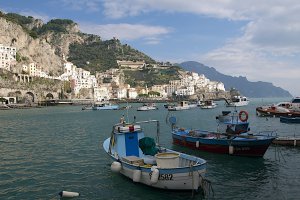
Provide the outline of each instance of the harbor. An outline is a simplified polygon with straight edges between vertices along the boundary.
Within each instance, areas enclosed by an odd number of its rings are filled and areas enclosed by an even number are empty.
[[[223,110],[231,110],[235,108],[226,108],[221,100],[215,109],[202,109],[198,108],[176,112],[168,112],[162,103],[157,103],[158,110],[143,112],[136,111],[143,103],[132,103],[132,108],[127,110],[95,111],[81,111],[82,106],[51,106],[40,109],[25,109],[1,110],[0,117],[2,126],[1,133],[1,170],[0,181],[1,187],[0,196],[4,199],[59,199],[59,191],[71,191],[81,193],[76,199],[177,199],[192,199],[192,192],[188,191],[184,192],[170,191],[152,188],[148,186],[136,183],[129,179],[112,172],[110,168],[111,161],[102,147],[104,141],[110,136],[112,127],[123,115],[127,122],[150,120],[160,120],[160,144],[165,147],[176,151],[199,157],[206,160],[207,166],[205,178],[211,182],[213,192],[207,198],[200,192],[194,195],[194,199],[243,199],[247,198],[254,199],[296,199],[300,194],[298,189],[300,185],[300,174],[296,166],[300,165],[300,147],[271,145],[262,158],[258,158],[235,156],[198,151],[178,146],[173,144],[170,124],[166,122],[166,116],[176,116],[181,125],[188,128],[200,128],[213,131],[216,127],[215,117]],[[281,136],[294,135],[299,129],[299,124],[284,124],[279,122],[279,118],[268,118],[256,116],[255,108],[264,103],[281,101],[276,99],[252,99],[250,103],[241,109],[247,110],[251,124],[251,131],[258,132],[265,130],[275,130]],[[152,133],[155,137],[156,131],[146,125],[143,130]]]

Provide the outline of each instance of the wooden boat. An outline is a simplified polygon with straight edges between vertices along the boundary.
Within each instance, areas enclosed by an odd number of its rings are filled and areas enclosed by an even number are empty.
[[[164,108],[168,109],[169,107],[173,107],[177,105],[174,103],[166,103],[165,105],[164,103]]]
[[[247,97],[243,96],[234,96],[228,101],[226,101],[226,107],[238,107],[245,106],[249,104],[249,99]]]
[[[275,133],[268,131],[262,132],[255,134],[249,132],[249,123],[247,122],[248,116],[247,112],[241,110],[240,114],[234,113],[230,116],[229,113],[225,113],[217,117],[219,130],[215,131],[210,131],[195,129],[191,129],[179,128],[173,125],[172,133],[173,143],[177,145],[188,147],[192,149],[200,150],[209,152],[226,154],[242,156],[247,156],[262,157],[265,153],[271,143],[275,138]]]
[[[145,121],[126,124],[125,122],[114,125],[111,136],[104,141],[103,146],[104,149],[113,161],[111,165],[111,170],[120,173],[136,182],[138,182],[152,187],[170,190],[197,190],[200,186],[206,171],[206,162],[204,159],[167,149],[158,145],[159,143],[159,121],[155,120],[148,120],[150,121]],[[145,137],[143,130],[140,125],[145,123],[155,123],[157,132],[156,143],[153,138]]]
[[[131,106],[133,105],[125,105],[127,106],[123,106],[119,109],[122,110],[127,110],[133,107]]]
[[[300,146],[300,137],[292,136],[284,136],[282,137],[278,137],[274,140],[272,142],[273,144],[285,146]]]
[[[169,106],[168,109],[170,111],[175,111],[188,110],[192,108],[196,108],[197,106],[197,104],[191,104],[187,101],[182,101],[177,105],[173,106]]]
[[[85,105],[87,106],[83,106],[82,109],[83,110],[93,110],[93,105]]]
[[[200,108],[203,109],[212,109],[217,107],[217,104],[212,100],[207,100],[200,103]]]
[[[279,116],[292,117],[300,117],[300,112],[291,110],[284,107],[282,107],[277,105],[273,105],[271,106],[265,106],[257,107],[256,110],[257,115],[262,116],[281,117]]]
[[[280,116],[280,122],[285,123],[300,123],[300,117],[290,117]]]
[[[155,103],[146,103],[148,104],[143,104],[143,106],[137,108],[137,111],[146,111],[155,110],[159,109],[157,108]]]

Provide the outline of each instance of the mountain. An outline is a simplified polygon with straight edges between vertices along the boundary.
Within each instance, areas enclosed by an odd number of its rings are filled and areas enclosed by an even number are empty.
[[[200,63],[193,61],[187,61],[178,65],[185,70],[195,72],[200,74],[204,74],[210,80],[223,82],[226,90],[231,90],[229,89],[233,88],[237,89],[243,96],[260,98],[267,97],[292,97],[292,95],[287,91],[279,87],[274,86],[272,83],[259,81],[255,82],[248,81],[246,77],[238,76],[240,77],[235,77],[223,74],[217,71],[215,68],[206,66]]]
[[[122,44],[119,40],[114,38],[110,40],[102,40],[100,36],[96,35],[83,33],[79,29],[78,24],[68,19],[53,19],[46,23],[39,19],[36,19],[30,16],[24,16],[14,13],[4,13],[0,11],[0,43],[6,46],[15,46],[17,49],[17,61],[15,69],[17,73],[21,72],[23,64],[27,65],[32,62],[37,63],[45,72],[57,75],[63,72],[62,66],[66,59],[79,67],[90,71],[93,73],[96,71],[104,71],[111,68],[118,68],[117,60],[145,61],[147,63],[157,63],[152,58],[126,44]]]

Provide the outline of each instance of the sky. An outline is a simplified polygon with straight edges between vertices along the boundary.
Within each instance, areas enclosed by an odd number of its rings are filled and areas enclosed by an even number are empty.
[[[287,90],[294,96],[300,96],[300,61],[300,0],[185,0],[59,0],[0,0],[0,10],[6,12],[12,12],[41,19],[46,22],[52,19],[70,19],[77,23],[81,31],[98,35],[104,40],[118,38],[122,44],[127,44],[148,55],[157,61],[176,63],[187,61],[196,61],[214,68],[224,74],[234,76],[245,76],[250,81],[261,81],[270,82],[277,86]]]

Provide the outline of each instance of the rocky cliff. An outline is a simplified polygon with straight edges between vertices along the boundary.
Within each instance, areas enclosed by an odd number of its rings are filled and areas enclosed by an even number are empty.
[[[50,72],[51,70],[54,74],[60,71],[62,66],[62,58],[55,54],[55,50],[47,40],[43,38],[37,38],[35,39],[28,34],[21,25],[12,22],[0,16],[0,41],[3,45],[14,46],[17,48],[17,52],[20,58],[19,62],[17,63],[16,70],[20,70],[22,64],[29,64],[30,62],[34,62],[41,66],[45,72]]]
[[[70,44],[75,43],[82,44],[88,36],[88,35],[80,33],[79,29],[77,24],[70,20],[62,20],[58,19],[52,20],[45,25],[40,19],[35,19],[29,16],[27,17],[12,13],[4,14],[0,12],[0,43],[9,46],[15,46],[17,49],[17,66],[14,68],[15,72],[20,72],[22,64],[28,64],[35,61],[45,72],[55,74],[61,74],[64,58],[67,58],[69,54],[69,48]]]

